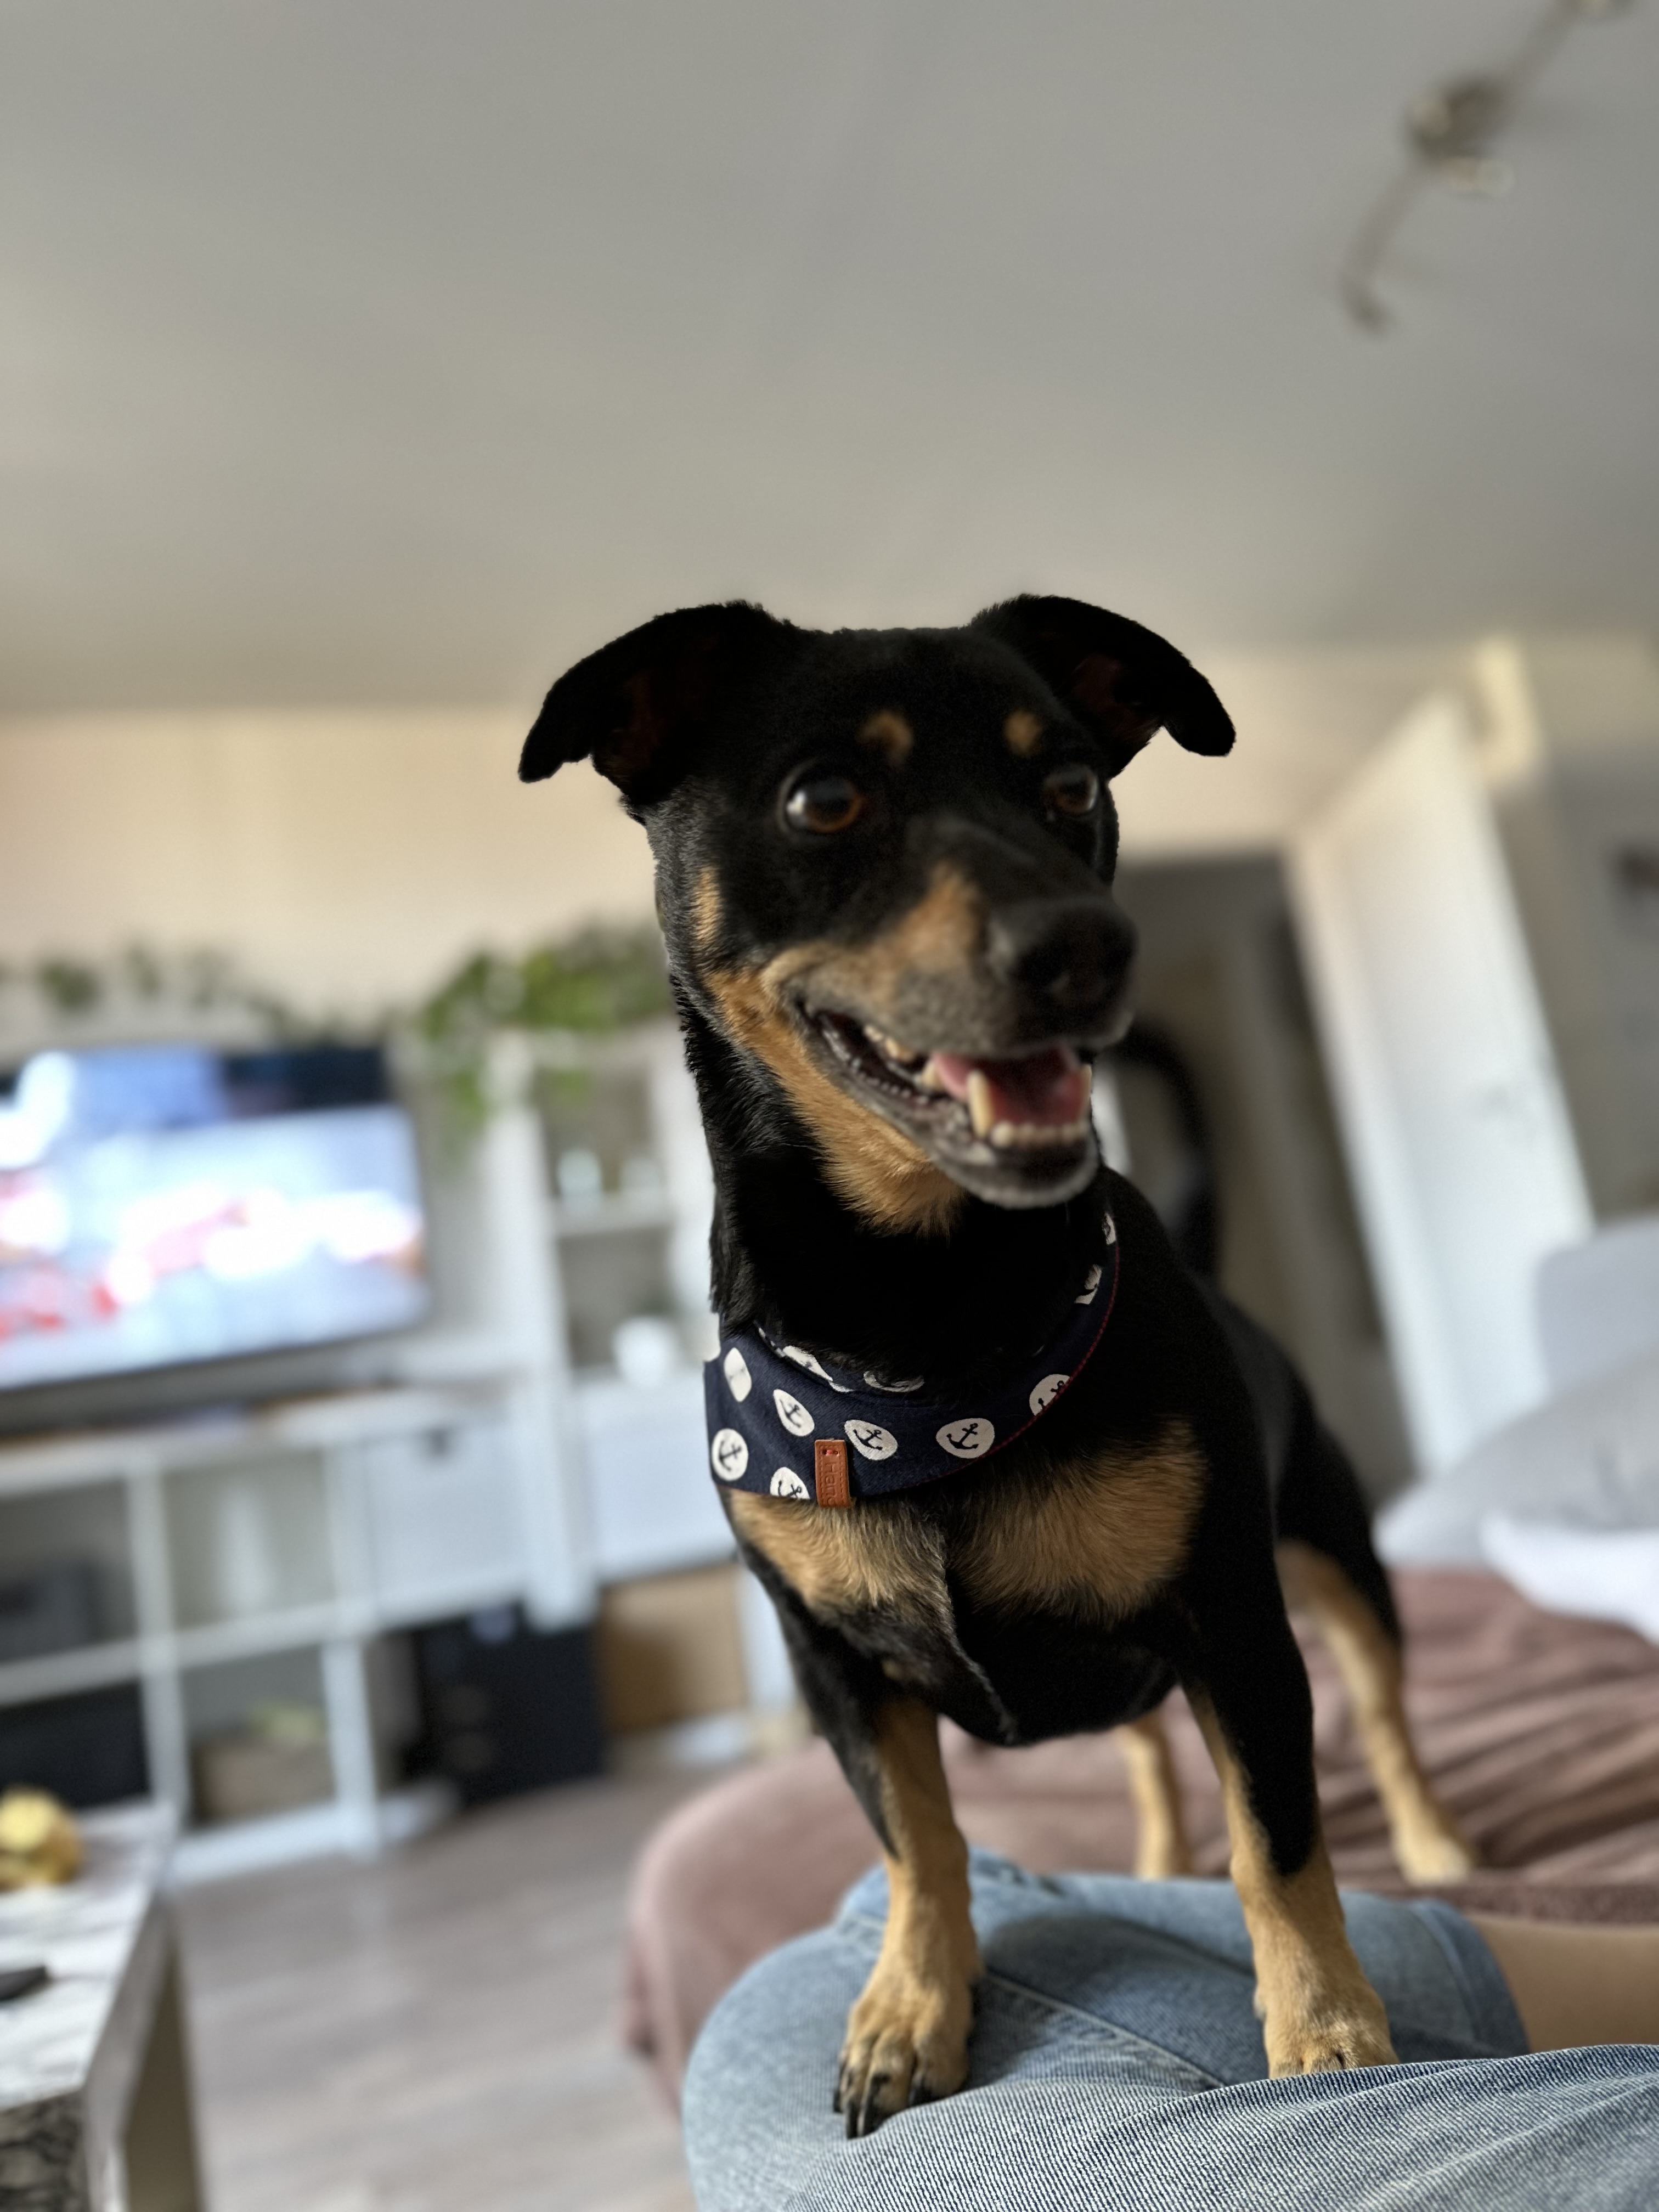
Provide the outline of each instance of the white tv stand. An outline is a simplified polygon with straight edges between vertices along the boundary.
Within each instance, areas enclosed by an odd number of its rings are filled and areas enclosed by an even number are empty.
[[[342,1347],[327,1391],[241,1409],[0,1443],[0,1581],[64,1555],[66,1534],[99,1567],[106,1600],[99,1640],[0,1665],[0,1708],[128,1683],[138,1686],[152,1792],[176,1808],[183,1832],[176,1865],[186,1881],[340,1848],[367,1853],[437,1818],[446,1806],[442,1785],[399,1790],[386,1771],[386,1672],[379,1638],[414,1624],[517,1602],[541,1628],[586,1620],[594,1607],[557,1270],[548,1264],[549,1199],[534,1110],[524,1103],[498,1112],[470,1153],[429,1176],[436,1310],[432,1326],[380,1344]],[[333,1798],[292,1813],[192,1828],[191,1741],[228,1719],[237,1687],[259,1663],[286,1675],[326,1712]]]

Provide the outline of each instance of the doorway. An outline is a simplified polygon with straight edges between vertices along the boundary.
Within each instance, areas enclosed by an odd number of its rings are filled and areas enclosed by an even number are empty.
[[[1277,1337],[1300,1367],[1328,1423],[1348,1451],[1374,1504],[1412,1480],[1411,1455],[1296,943],[1283,868],[1274,857],[1126,865],[1117,875],[1118,896],[1139,929],[1135,1030],[1171,1048],[1188,1070],[1203,1119],[1212,1176],[1216,1272],[1223,1291]],[[1139,1055],[1121,1053],[1114,1071],[1132,1174],[1167,1220],[1190,1219],[1196,1173],[1188,1121],[1158,1052]]]

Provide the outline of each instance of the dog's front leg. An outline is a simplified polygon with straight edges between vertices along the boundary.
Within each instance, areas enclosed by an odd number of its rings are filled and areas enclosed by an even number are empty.
[[[849,2015],[835,2102],[853,2136],[866,2134],[893,2112],[960,2088],[966,2077],[978,1954],[969,1911],[967,1849],[954,1820],[939,1753],[936,1716],[918,1699],[896,1695],[876,1709],[863,1759],[884,1852],[890,1899],[882,1948],[865,1988]]]
[[[1304,1668],[1280,1607],[1271,1627],[1256,1616],[1249,1644],[1212,1659],[1202,1681],[1188,1683],[1188,1697],[1205,1735],[1222,1784],[1231,1847],[1231,1870],[1252,1942],[1269,2073],[1276,2076],[1395,2063],[1385,2012],[1352,1949],[1322,1834],[1314,1776],[1311,1703]]]
[[[834,2100],[853,2136],[869,2133],[894,2112],[952,2093],[965,2081],[979,1956],[969,1911],[967,1848],[953,1818],[933,1708],[897,1685],[888,1662],[854,1644],[835,1616],[854,1613],[854,1599],[880,1583],[890,1636],[911,1615],[919,1641],[931,1599],[929,1583],[914,1573],[914,1554],[890,1544],[884,1554],[878,1547],[890,1523],[878,1515],[855,1523],[848,1514],[736,1493],[728,1502],[746,1561],[772,1597],[802,1695],[877,1832],[885,1857],[890,1903],[880,1955],[849,2017]],[[808,1606],[802,1584],[817,1597],[818,1611]]]

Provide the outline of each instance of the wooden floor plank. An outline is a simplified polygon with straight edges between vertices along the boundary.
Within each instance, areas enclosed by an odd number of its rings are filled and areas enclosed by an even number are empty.
[[[187,1891],[180,1899],[180,1920],[204,2156],[213,2212],[691,2212],[677,2129],[641,2065],[619,2045],[617,2013],[623,1913],[629,1868],[641,1839],[691,1785],[681,1779],[617,1779],[562,1789],[477,1812],[370,1866],[332,1861]]]

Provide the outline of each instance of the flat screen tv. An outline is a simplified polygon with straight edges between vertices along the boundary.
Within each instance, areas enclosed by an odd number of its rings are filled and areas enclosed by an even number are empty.
[[[429,1308],[421,1188],[411,1122],[390,1094],[384,1057],[376,1048],[327,1047],[239,1053],[172,1045],[41,1052],[0,1079],[0,1393],[380,1334],[419,1322]]]

